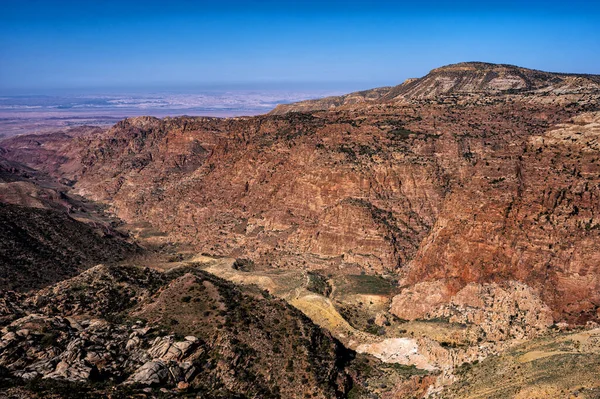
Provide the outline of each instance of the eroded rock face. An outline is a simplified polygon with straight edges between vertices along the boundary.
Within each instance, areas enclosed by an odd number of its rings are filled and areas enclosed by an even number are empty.
[[[37,171],[41,171],[64,182],[70,181],[67,175],[71,176],[81,169],[79,154],[82,146],[91,138],[104,133],[107,129],[87,126],[80,126],[54,133],[36,134],[15,136],[4,139],[0,145],[0,155],[5,157],[11,161],[22,165],[26,165]],[[0,166],[0,176],[2,171],[2,166]],[[66,176],[68,180],[63,180]],[[4,162],[0,161],[0,165]]]
[[[536,290],[552,311],[554,320],[581,323],[598,319],[597,309],[600,304],[598,203],[599,168],[595,140],[597,133],[598,77],[551,74],[503,65],[468,63],[442,68],[367,102],[343,105],[332,111],[227,119],[205,118],[132,118],[119,123],[104,135],[83,138],[79,152],[69,149],[64,163],[80,166],[65,171],[79,193],[108,203],[119,216],[133,223],[145,222],[161,230],[166,239],[192,244],[200,253],[250,259],[259,268],[277,267],[318,269],[326,273],[390,273],[398,275],[401,287],[439,280],[449,281],[452,295],[470,283],[486,284],[519,281]],[[35,151],[28,147],[29,162],[39,165],[46,152],[35,159]],[[8,143],[5,158],[15,154],[17,143]]]
[[[187,387],[199,370],[190,362],[180,362],[170,361],[154,360],[145,363],[132,374],[125,383],[128,384],[139,384],[153,386],[169,385],[171,386],[175,385],[179,387],[183,385]]]
[[[599,253],[597,248],[600,205],[598,201],[600,168],[596,160],[598,150],[593,148],[597,131],[597,113],[589,113],[540,135],[531,136],[513,155],[515,160],[506,165],[483,152],[476,162],[481,167],[473,167],[469,181],[445,198],[445,212],[441,213],[429,236],[423,241],[411,264],[408,280],[412,283],[442,279],[458,282],[460,286],[470,282],[504,282],[508,280],[521,281],[538,291],[543,302],[547,303],[553,311],[553,318],[558,321],[584,322],[596,318],[596,304],[600,303],[598,272]]]
[[[414,339],[408,338],[390,338],[376,343],[360,345],[357,349],[358,354],[367,352],[387,363],[395,363],[407,365],[415,365],[417,368],[425,370],[437,370],[441,368],[448,368],[452,367],[451,355],[436,342],[425,338]]]
[[[507,341],[513,339],[526,339],[534,337],[546,331],[553,323],[552,313],[548,306],[542,302],[537,292],[524,284],[512,281],[501,286],[497,284],[483,284],[471,283],[453,294],[445,281],[418,283],[416,286],[406,289],[392,300],[391,312],[397,316],[408,320],[421,319],[425,320],[443,318],[452,323],[464,324],[468,326],[473,341]]]
[[[453,292],[448,283],[440,280],[441,281],[426,282],[418,283],[404,290],[393,298],[390,308],[391,313],[402,319],[409,320],[424,319],[442,305],[448,302],[452,296]]]
[[[478,62],[466,62],[433,69],[426,77],[402,85],[392,90],[388,96],[395,95],[394,99],[432,99],[445,95],[471,95],[483,93],[489,95],[524,92],[534,92],[539,91],[560,93],[590,91],[598,90],[600,86],[600,80],[597,76],[589,75],[572,75],[546,72],[517,67],[512,65],[493,64]],[[578,79],[578,84],[573,85],[573,81]]]
[[[415,252],[419,241],[432,224],[443,193],[441,176],[431,161],[413,164],[386,151],[382,152],[381,161],[369,166],[371,158],[382,149],[373,133],[387,141],[386,131],[354,128],[351,123],[327,124],[321,119],[310,116],[299,116],[291,118],[240,119],[236,120],[178,119],[151,122],[142,129],[136,120],[125,121],[113,129],[114,138],[94,144],[84,158],[87,170],[77,186],[80,193],[111,202],[120,216],[129,221],[161,219],[161,226],[175,238],[191,242],[203,252],[252,258],[257,264],[292,267],[341,267],[368,270],[373,273],[396,269]],[[346,148],[346,135],[351,132],[365,144]],[[123,168],[114,179],[115,162]],[[205,150],[193,153],[192,146],[200,146]],[[120,162],[111,158],[125,156]]]

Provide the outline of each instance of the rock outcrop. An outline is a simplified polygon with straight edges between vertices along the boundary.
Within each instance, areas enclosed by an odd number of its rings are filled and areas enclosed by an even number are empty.
[[[264,292],[242,289],[199,270],[191,268],[166,274],[136,267],[98,266],[58,285],[17,298],[17,307],[2,309],[5,314],[0,340],[0,365],[5,371],[3,382],[8,378],[18,385],[20,381],[54,380],[79,384],[98,394],[109,392],[143,393],[145,387],[160,388],[172,394],[182,391],[210,397],[304,397],[308,395],[321,398],[341,397],[351,388],[351,380],[344,370],[353,355],[299,312],[279,300],[272,299]],[[4,292],[2,297],[16,299],[15,295]],[[104,385],[93,387],[95,381],[103,381]]]
[[[393,299],[390,311],[398,317],[409,320],[421,319],[425,320],[444,319],[451,323],[468,325],[470,338],[473,343],[484,341],[507,341],[515,339],[530,339],[547,331],[553,323],[552,314],[548,306],[543,303],[536,292],[526,285],[510,281],[503,287],[496,284],[484,284],[470,283],[452,295],[447,285],[440,281],[429,283],[421,283],[405,290]]]
[[[422,243],[412,262],[408,280],[413,283],[443,279],[454,286],[472,282],[504,282],[511,280],[523,282],[540,293],[540,298],[552,308],[554,320],[584,323],[590,319],[597,319],[596,306],[600,301],[598,294],[598,241],[597,216],[600,210],[598,200],[599,166],[595,160],[597,152],[594,148],[597,131],[597,112],[577,116],[570,124],[557,125],[540,134],[532,135],[511,155],[512,161],[504,163],[483,149],[474,151],[479,154],[468,178],[445,199],[445,211],[440,214],[429,236]]]

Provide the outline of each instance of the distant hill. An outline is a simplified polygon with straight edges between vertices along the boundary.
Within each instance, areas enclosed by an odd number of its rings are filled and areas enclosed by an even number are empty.
[[[334,109],[343,106],[350,106],[363,103],[371,104],[412,100],[431,100],[441,96],[471,94],[469,95],[484,94],[525,94],[529,92],[544,92],[565,94],[571,92],[577,93],[600,90],[600,75],[592,75],[544,72],[511,65],[476,62],[466,62],[436,68],[424,77],[409,79],[397,86],[379,88],[347,94],[342,96],[311,100],[277,106],[270,114],[279,115],[289,112],[304,112]]]

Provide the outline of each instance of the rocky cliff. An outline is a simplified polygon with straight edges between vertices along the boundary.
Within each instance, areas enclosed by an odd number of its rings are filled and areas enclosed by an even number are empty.
[[[176,241],[192,244],[199,252],[251,259],[257,268],[306,268],[334,274],[392,274],[406,287],[425,281],[440,282],[445,288],[440,304],[450,303],[452,297],[470,283],[501,285],[512,281],[524,284],[551,310],[553,321],[583,322],[598,319],[598,230],[597,171],[598,77],[547,73],[502,65],[467,63],[436,69],[426,77],[403,84],[401,93],[360,105],[344,106],[328,111],[227,119],[205,118],[133,118],[120,122],[106,133],[71,141],[66,152],[47,142],[38,156],[23,136],[16,142],[0,142],[8,159],[14,160],[23,150],[29,154],[28,165],[40,164],[49,152],[66,158],[52,170],[73,183],[79,194],[110,204],[112,210],[128,222],[147,221]],[[454,80],[446,86],[439,83],[450,76]]]

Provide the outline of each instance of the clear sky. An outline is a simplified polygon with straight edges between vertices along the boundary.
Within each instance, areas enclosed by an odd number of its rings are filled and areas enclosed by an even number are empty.
[[[0,0],[0,94],[16,89],[29,91],[64,88],[103,88],[186,87],[195,85],[306,86],[356,89],[399,84],[406,78],[422,76],[435,67],[462,61],[483,61],[514,64],[542,70],[600,74],[600,4],[599,0],[543,1],[383,1],[345,0],[264,1],[106,0]]]

